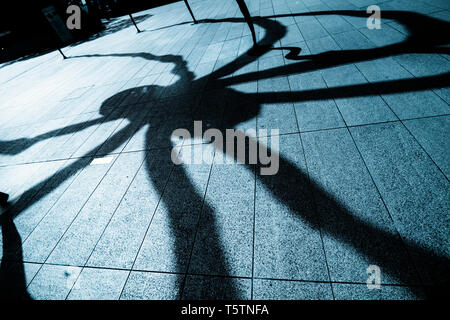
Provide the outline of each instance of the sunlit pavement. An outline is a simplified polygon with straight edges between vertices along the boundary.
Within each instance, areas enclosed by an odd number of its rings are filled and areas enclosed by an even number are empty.
[[[259,40],[276,48],[258,57],[245,54],[252,47],[251,35],[234,0],[191,0],[191,5],[199,24],[193,24],[183,1],[135,14],[141,33],[124,17],[100,37],[62,50],[70,59],[63,60],[57,51],[17,62],[0,65],[0,191],[10,194],[9,214],[2,217],[2,265],[0,273],[3,288],[37,299],[419,299],[435,295],[449,280],[450,138],[448,27],[450,4],[447,0],[410,1],[340,0],[246,0],[256,24]],[[263,176],[256,165],[217,163],[222,150],[209,149],[212,163],[173,165],[170,155],[176,144],[181,156],[188,156],[192,145],[202,148],[199,139],[173,140],[170,136],[174,129],[185,128],[192,132],[193,120],[202,120],[203,128],[256,129],[261,143],[261,129],[279,129],[279,172],[273,176]],[[368,29],[366,7],[379,3],[381,10],[381,29]],[[288,58],[288,47],[301,48],[300,55]],[[379,272],[381,287],[367,286],[375,283]]]

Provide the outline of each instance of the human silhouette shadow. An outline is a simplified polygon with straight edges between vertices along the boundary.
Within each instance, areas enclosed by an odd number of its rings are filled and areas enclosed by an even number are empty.
[[[7,213],[0,216],[0,222],[2,233],[2,242],[3,246],[2,251],[2,259],[0,265],[0,300],[11,299],[20,299],[27,300],[31,299],[26,290],[25,274],[21,247],[22,245],[22,240],[14,224],[12,216]],[[0,204],[0,209],[6,211],[9,205],[8,203]]]
[[[444,47],[450,43],[450,35],[441,32],[449,29],[450,23],[448,22],[416,13],[404,11],[383,11],[383,19],[392,19],[403,25],[408,31],[408,36],[404,41],[380,47],[364,49],[346,50],[332,50],[317,54],[298,56],[295,60],[306,60],[306,61],[273,68],[259,72],[248,73],[229,79],[223,80],[223,85],[227,85],[272,77],[318,70],[346,64],[372,60],[404,54],[413,53],[423,53],[450,54],[450,48]],[[263,18],[254,17],[254,20],[269,18],[277,18],[297,16],[342,15],[357,17],[368,17],[367,13],[363,11],[342,10],[344,11],[335,10],[337,11],[324,11],[270,16]],[[436,78],[441,84],[435,81],[427,88],[446,87],[449,83],[449,73],[447,72]],[[408,84],[417,83],[411,80]],[[279,93],[281,97],[286,93]],[[433,79],[428,77],[427,80]]]
[[[123,91],[106,100],[99,111],[101,115],[109,120],[124,118],[133,121],[132,113],[139,112],[148,115],[137,125],[137,130],[152,122],[164,123],[167,119],[174,130],[193,120],[213,121],[220,128],[231,128],[258,115],[261,103],[280,101],[298,101],[340,96],[335,88],[329,89],[283,93],[253,94],[244,93],[225,87],[224,82],[240,83],[254,77],[245,75],[223,79],[258,58],[245,53],[232,62],[204,77],[195,80],[182,57],[174,55],[158,56],[147,53],[113,54],[104,56],[130,56],[174,64],[173,72],[180,79],[169,87],[154,86],[144,86]],[[417,275],[416,268],[404,270],[398,265],[414,266],[431,275],[435,283],[448,284],[448,259],[414,243],[404,243],[399,236],[377,228],[355,216],[331,194],[309,179],[308,175],[280,153],[280,172],[274,176],[258,176],[258,180],[281,202],[298,214],[306,224],[354,248],[363,255],[368,257],[399,282],[409,284]],[[207,242],[209,250],[203,252],[200,260],[215,270],[211,273],[219,275],[230,275],[230,270],[220,238],[213,210],[198,192],[183,167],[174,168],[178,184],[185,186],[185,194],[196,206],[193,212],[188,212],[196,222],[208,221],[208,237],[200,239]],[[152,150],[146,156],[148,173],[167,208],[170,229],[174,235],[174,254],[177,258],[178,272],[186,274],[189,270],[189,263],[186,259],[186,250],[193,249],[194,241],[188,241],[178,229],[180,220],[180,204],[168,194],[158,182],[165,168],[150,168],[149,162],[156,151]],[[81,158],[25,192],[9,211],[12,218],[50,192],[58,185],[83,168],[87,162]],[[398,92],[413,90],[421,90],[439,84],[431,79],[443,80],[438,75],[429,79],[415,79],[388,81],[380,87],[376,84],[366,84],[365,92],[377,93],[388,84]],[[254,21],[267,31],[262,43],[271,45],[284,36],[285,28],[277,22],[261,18]],[[132,122],[103,143],[102,149],[105,154],[110,153],[129,139]],[[200,103],[182,103],[167,108],[156,101],[189,95],[193,92],[202,92]],[[226,295],[221,290],[221,283],[208,289],[217,297],[234,298],[243,298],[237,285],[230,285]],[[159,152],[158,157],[170,159],[171,138],[169,134],[164,140],[166,148]],[[295,64],[279,70],[281,74],[298,73],[299,67]],[[200,298],[208,295],[202,287],[192,294]],[[343,91],[349,96],[359,96],[361,92],[353,90]],[[421,288],[412,286],[412,291],[420,297]],[[46,139],[61,132],[54,131],[40,138]],[[148,130],[147,147],[151,145],[152,134]],[[219,145],[213,142],[217,152],[226,153]],[[254,73],[267,77],[275,71]],[[430,288],[431,296],[439,295],[440,291]],[[78,124],[68,130],[76,132]],[[248,165],[248,170],[256,170],[254,166]],[[19,255],[16,260],[20,261],[20,247],[17,247]],[[91,55],[83,57],[99,57],[103,55]],[[235,22],[243,22],[238,19],[229,19]],[[114,110],[115,117],[109,117]],[[267,147],[258,143],[259,148]],[[199,207],[203,206],[200,217]],[[183,293],[183,285],[179,293]]]

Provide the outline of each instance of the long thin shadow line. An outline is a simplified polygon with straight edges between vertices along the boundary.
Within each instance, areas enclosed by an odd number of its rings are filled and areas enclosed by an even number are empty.
[[[60,170],[45,180],[32,187],[22,194],[19,199],[17,199],[11,207],[5,214],[15,217],[22,212],[44,197],[77,172],[86,166],[87,157],[82,157],[70,165],[61,170]],[[107,146],[103,152],[108,153],[112,151],[128,140],[129,136],[125,134],[131,127],[131,123],[127,125],[107,140],[104,145],[108,142]],[[86,154],[92,154],[92,158],[99,147],[95,147]],[[46,185],[51,182],[51,188],[47,189]]]
[[[67,127],[60,128],[44,133],[32,138],[22,138],[14,140],[4,141],[0,141],[0,154],[4,154],[13,155],[20,153],[26,149],[39,142],[50,138],[72,134],[78,132],[91,126],[108,122],[116,120],[113,118],[108,117],[113,113],[113,108],[105,108],[105,113],[102,117],[66,126]]]
[[[13,221],[16,216],[50,193],[65,181],[87,166],[86,158],[80,158],[72,164],[57,172],[50,177],[32,187],[22,194],[0,217],[3,237],[3,249],[2,266],[0,270],[1,289],[0,294],[0,299],[28,299],[30,297],[26,290],[23,261],[22,242]],[[105,152],[110,152],[128,140],[129,136],[123,133],[128,131],[131,125],[128,125],[108,139],[108,145]],[[2,290],[12,290],[7,288],[14,288],[14,296],[9,296]],[[97,150],[97,147],[91,151]]]
[[[241,75],[237,75],[233,78],[219,79],[216,81],[224,86],[276,77],[285,76],[320,70],[346,64],[379,59],[379,58],[388,57],[395,55],[407,53],[418,53],[418,51],[413,49],[403,50],[396,49],[407,47],[403,44],[397,44],[387,47],[371,49],[357,50],[329,51],[324,53],[313,55],[301,56],[298,58],[303,58],[307,61],[300,62],[256,72],[252,72]],[[442,50],[437,50],[427,49],[426,53],[442,53]]]
[[[41,141],[54,137],[66,135],[78,132],[90,126],[103,123],[109,120],[105,120],[103,117],[97,119],[91,120],[84,122],[71,125],[66,127],[53,130],[29,139],[21,139],[6,141],[0,141],[0,154],[5,154],[12,155],[20,153],[32,145]]]

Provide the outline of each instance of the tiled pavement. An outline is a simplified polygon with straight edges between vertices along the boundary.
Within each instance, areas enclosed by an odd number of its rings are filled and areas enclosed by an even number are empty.
[[[182,1],[136,14],[142,33],[137,34],[132,26],[107,31],[102,37],[63,49],[71,58],[63,61],[57,52],[0,66],[0,190],[11,194],[14,219],[2,218],[2,287],[10,293],[26,291],[34,299],[174,299],[221,298],[266,299],[420,299],[437,291],[436,286],[448,284],[450,248],[449,243],[450,109],[448,37],[449,2],[445,0],[247,0],[252,15],[264,17],[255,20],[260,41],[284,50],[269,50],[259,57],[245,54],[252,44],[249,31],[234,0],[191,0],[191,4],[200,24],[192,24]],[[174,165],[169,157],[173,146],[178,145],[181,157],[188,156],[192,144],[198,152],[200,139],[170,140],[171,132],[178,127],[192,129],[194,120],[203,120],[203,128],[280,129],[280,165],[278,174],[264,177],[254,165],[220,164],[217,160],[222,150],[211,151],[211,161],[198,165]],[[375,3],[382,8],[382,30],[367,29],[365,9]],[[380,266],[382,289],[369,290],[366,284],[368,265]],[[290,60],[286,47],[301,47],[300,57]]]

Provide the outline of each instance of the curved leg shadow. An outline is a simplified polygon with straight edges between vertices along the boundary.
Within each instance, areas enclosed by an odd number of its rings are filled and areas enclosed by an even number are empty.
[[[162,233],[167,232],[159,229],[159,222],[165,221],[164,227],[169,226],[169,232],[173,240],[169,254],[175,257],[176,270],[169,270],[184,274],[184,280],[179,290],[179,296],[184,299],[244,299],[238,286],[232,281],[218,281],[214,278],[198,276],[196,280],[187,274],[191,272],[191,260],[194,250],[194,246],[200,242],[207,245],[202,245],[200,250],[196,250],[196,263],[200,263],[208,270],[214,269],[213,273],[219,276],[231,274],[220,239],[220,235],[214,214],[214,210],[205,200],[205,191],[200,191],[189,176],[187,168],[182,165],[173,167],[167,185],[161,183],[161,179],[165,174],[168,162],[173,166],[171,159],[171,150],[158,150],[147,152],[146,164],[149,177],[161,198],[160,202],[147,235],[150,239],[157,239]],[[197,232],[201,223],[206,226],[207,234]],[[155,166],[151,163],[156,159],[164,164]],[[204,177],[209,176],[210,165],[208,171],[200,174]],[[148,133],[147,142],[152,137]],[[205,171],[205,167],[199,169]],[[208,285],[202,285],[203,281]]]

